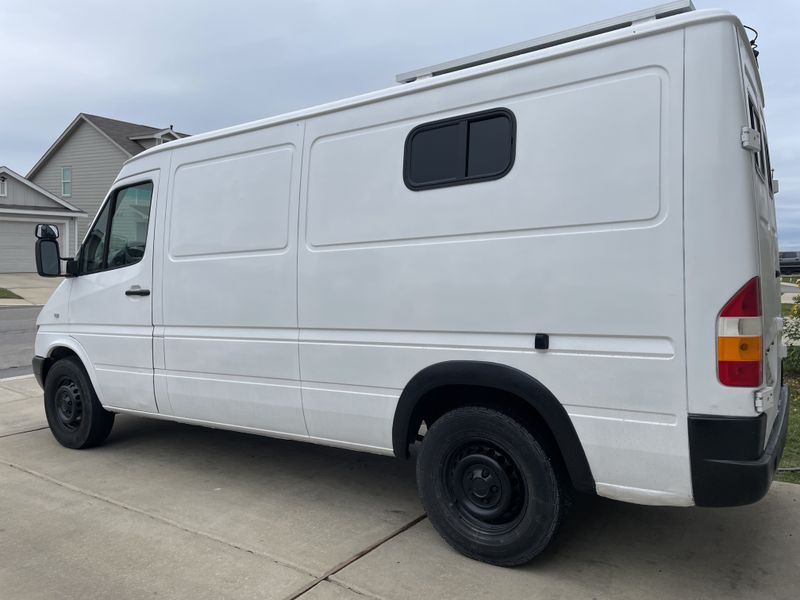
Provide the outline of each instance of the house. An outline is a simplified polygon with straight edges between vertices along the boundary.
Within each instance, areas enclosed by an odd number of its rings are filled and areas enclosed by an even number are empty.
[[[78,220],[76,236],[70,240],[69,254],[75,252],[124,162],[133,156],[150,147],[188,136],[173,130],[172,126],[165,128],[157,128],[88,114],[80,113],[70,124],[28,173],[27,179],[41,188],[85,212],[87,217]]]
[[[34,246],[35,240],[34,231],[37,223],[45,222],[56,224],[59,228],[62,253],[73,253],[77,243],[78,227],[78,220],[87,221],[86,212],[28,180],[7,167],[0,165],[0,273],[25,272],[35,272]]]

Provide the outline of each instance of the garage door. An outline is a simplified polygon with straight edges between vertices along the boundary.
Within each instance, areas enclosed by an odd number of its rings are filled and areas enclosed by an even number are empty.
[[[32,222],[25,222],[5,221],[0,218],[0,273],[27,272],[36,272],[34,253],[35,238],[34,231],[36,223]]]

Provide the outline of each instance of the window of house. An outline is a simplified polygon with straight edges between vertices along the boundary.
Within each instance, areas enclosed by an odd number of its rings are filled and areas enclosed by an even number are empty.
[[[420,190],[497,179],[507,174],[513,165],[515,152],[515,117],[508,109],[494,109],[420,125],[411,131],[406,140],[404,162],[404,181],[411,190]]]
[[[79,263],[81,273],[90,273],[137,264],[142,258],[145,251],[153,186],[152,181],[129,186],[116,190],[104,205],[93,227],[87,235],[80,252]]]
[[[7,181],[5,177],[4,176],[0,176],[0,197],[6,197],[7,195]]]
[[[72,172],[71,167],[62,167],[62,196],[66,197],[70,197],[72,194]]]

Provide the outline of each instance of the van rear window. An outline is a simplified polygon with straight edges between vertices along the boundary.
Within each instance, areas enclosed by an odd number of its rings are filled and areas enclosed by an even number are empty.
[[[749,99],[749,111],[750,127],[758,132],[761,137],[761,148],[758,152],[754,153],[754,165],[758,173],[763,179],[765,176],[765,171],[763,147],[764,147],[763,130],[757,110],[752,99]]]
[[[404,181],[411,190],[419,190],[498,179],[508,173],[514,164],[516,119],[511,111],[501,108],[423,124],[414,128],[409,134],[406,140],[404,162]]]

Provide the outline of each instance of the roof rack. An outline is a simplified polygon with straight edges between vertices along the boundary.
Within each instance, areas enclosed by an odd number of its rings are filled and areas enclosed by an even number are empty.
[[[396,80],[400,83],[409,83],[420,79],[448,73],[515,56],[625,28],[640,22],[667,17],[695,10],[692,0],[679,0],[641,10],[576,28],[491,50],[397,75]]]

